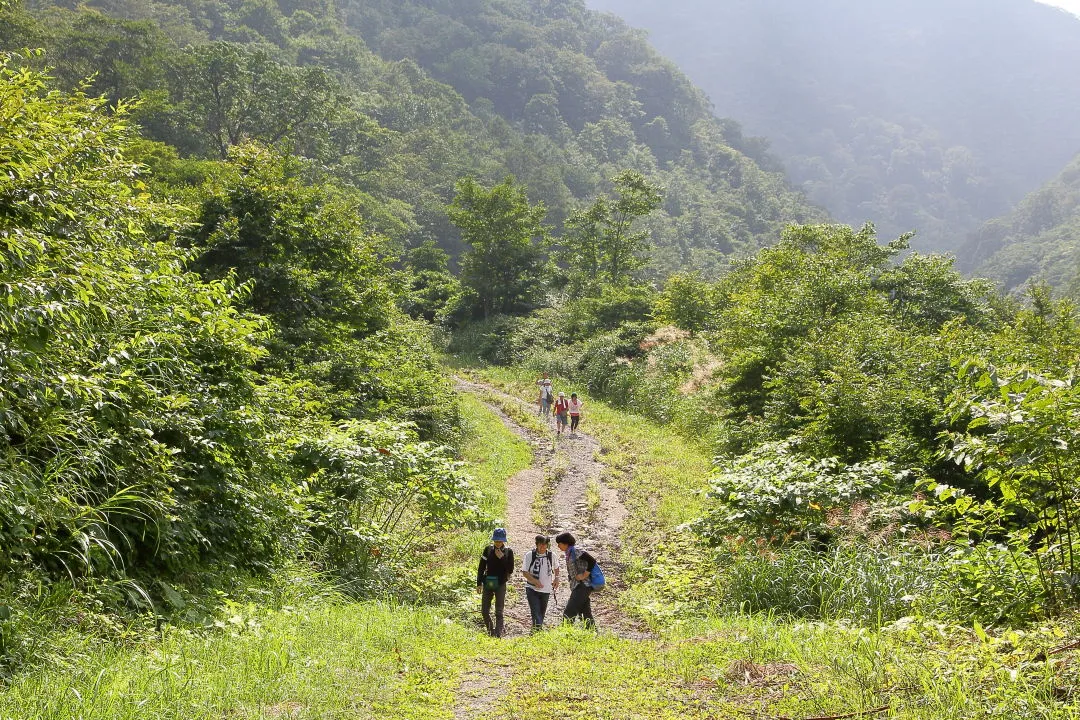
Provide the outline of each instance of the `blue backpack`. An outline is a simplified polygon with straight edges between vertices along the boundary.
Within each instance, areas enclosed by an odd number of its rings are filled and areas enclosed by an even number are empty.
[[[589,577],[586,583],[595,591],[603,590],[606,584],[606,579],[598,562],[594,562],[594,566],[590,571]],[[577,555],[577,549],[575,548],[571,551],[572,555],[572,559],[576,561]]]
[[[591,569],[588,583],[592,588],[594,592],[604,589],[606,582],[605,577],[598,562]]]

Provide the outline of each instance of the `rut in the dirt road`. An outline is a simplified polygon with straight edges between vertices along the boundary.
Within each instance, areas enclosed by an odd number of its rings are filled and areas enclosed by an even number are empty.
[[[606,465],[601,461],[601,444],[589,434],[579,432],[572,438],[566,433],[555,439],[553,420],[549,420],[547,433],[540,433],[517,422],[499,407],[519,408],[524,412],[535,413],[535,406],[485,384],[458,379],[458,390],[475,394],[497,414],[507,428],[531,444],[534,459],[532,467],[518,474],[509,481],[506,525],[512,546],[520,559],[532,546],[534,536],[540,532],[549,535],[565,530],[573,532],[582,547],[590,551],[603,566],[608,582],[607,589],[593,596],[593,612],[599,628],[630,639],[648,637],[646,633],[617,609],[616,596],[625,587],[618,559],[620,548],[619,535],[627,513],[616,490],[605,482]],[[507,596],[506,629],[508,635],[528,634],[531,624],[523,583],[518,573],[513,584],[515,592]],[[549,607],[548,623],[558,622],[569,590],[565,584],[558,595],[558,607]],[[535,502],[548,483],[554,484],[553,492],[537,506]],[[540,528],[534,520],[539,516],[543,521]]]

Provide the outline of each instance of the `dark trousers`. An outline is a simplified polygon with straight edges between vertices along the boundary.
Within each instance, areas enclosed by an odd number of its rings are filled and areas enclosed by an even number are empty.
[[[576,431],[579,425],[580,417],[579,415],[570,415],[571,424],[571,428],[570,426],[571,431]]]
[[[550,593],[539,592],[531,587],[526,587],[526,597],[530,608],[530,612],[532,620],[533,630],[541,629],[550,599]]]
[[[482,599],[481,608],[484,621],[489,635],[496,637],[501,637],[503,633],[504,621],[504,608],[506,588],[506,584],[504,583],[499,585],[498,590],[489,590],[485,588],[482,592]],[[492,623],[491,612],[491,604],[493,596],[495,600],[495,620],[494,624]]]
[[[595,623],[592,613],[591,606],[591,596],[592,588],[580,582],[572,591],[564,610],[564,620],[568,621],[572,621],[577,617],[582,618],[583,622],[586,627],[593,627]]]

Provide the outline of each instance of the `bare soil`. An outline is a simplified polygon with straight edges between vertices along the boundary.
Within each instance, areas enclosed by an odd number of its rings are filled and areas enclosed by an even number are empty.
[[[578,546],[589,551],[603,567],[607,583],[605,590],[592,595],[592,607],[598,630],[626,638],[639,639],[650,637],[649,633],[621,612],[617,605],[617,595],[626,587],[622,579],[620,533],[627,511],[615,489],[607,485],[600,443],[591,434],[580,432],[557,435],[554,417],[546,418],[547,432],[542,434],[521,425],[484,398],[496,394],[506,404],[519,404],[525,412],[536,412],[536,406],[488,385],[457,378],[457,391],[474,393],[497,415],[509,430],[526,441],[532,447],[533,465],[509,479],[506,524],[509,542],[518,562],[533,545],[535,536],[542,533],[550,537],[567,530],[575,536]],[[494,669],[486,663],[465,673],[454,709],[454,720],[491,717],[508,678],[503,668]],[[517,572],[507,595],[504,617],[504,637],[526,636],[531,631],[531,620],[521,575]],[[570,588],[564,583],[550,603],[544,625],[549,626],[559,623]],[[582,425],[587,427],[586,407],[582,415]],[[535,518],[545,518],[539,527]],[[552,552],[558,555],[558,549],[552,544]]]
[[[615,489],[607,484],[600,443],[592,435],[580,431],[572,435],[567,431],[557,436],[554,417],[547,419],[548,433],[543,435],[517,423],[495,405],[486,403],[509,430],[529,443],[533,452],[533,465],[510,479],[508,486],[508,505],[506,523],[510,545],[519,561],[533,545],[535,535],[542,533],[553,538],[558,532],[569,531],[576,537],[578,546],[589,551],[603,567],[607,582],[606,590],[593,594],[592,605],[598,628],[629,638],[648,638],[648,633],[618,610],[616,600],[620,591],[625,589],[619,559],[621,552],[620,533],[627,511]],[[528,634],[531,627],[530,615],[524,592],[524,581],[518,573],[507,596],[505,616],[505,636]],[[535,405],[487,385],[458,378],[458,391],[475,393],[482,401],[485,394],[496,394],[530,412],[536,412]],[[564,583],[549,608],[546,624],[558,622],[570,590]],[[534,508],[534,501],[546,482],[556,483],[547,508]],[[536,516],[549,518],[542,528],[534,520]],[[587,406],[582,413],[582,425],[587,426]]]

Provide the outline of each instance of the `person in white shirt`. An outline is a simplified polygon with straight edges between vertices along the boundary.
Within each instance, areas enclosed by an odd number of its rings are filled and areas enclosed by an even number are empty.
[[[553,399],[552,382],[549,377],[548,373],[544,372],[542,378],[536,381],[539,391],[538,407],[539,406],[538,414],[542,414],[546,417],[550,415],[551,406]]]
[[[576,393],[572,393],[569,406],[569,414],[571,423],[570,427],[571,437],[575,436],[580,421],[583,404],[579,399]]]
[[[535,539],[535,549],[525,553],[521,570],[527,582],[526,594],[532,619],[532,633],[542,629],[543,621],[551,595],[559,585],[559,573],[558,560],[549,550],[549,539],[543,535],[537,535]]]

